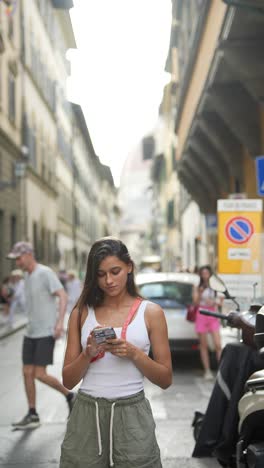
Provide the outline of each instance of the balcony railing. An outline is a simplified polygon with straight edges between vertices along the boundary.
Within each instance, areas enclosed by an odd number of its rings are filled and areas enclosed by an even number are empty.
[[[264,14],[264,7],[263,0],[223,0],[227,5],[232,6],[244,8],[253,11],[258,12],[262,14]]]

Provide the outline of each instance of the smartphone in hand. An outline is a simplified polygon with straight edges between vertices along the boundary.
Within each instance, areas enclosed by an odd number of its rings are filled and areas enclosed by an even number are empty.
[[[95,340],[97,344],[101,344],[105,343],[107,339],[114,339],[116,338],[116,334],[113,328],[114,327],[100,327],[102,328],[97,328],[93,330],[93,334],[95,338]]]

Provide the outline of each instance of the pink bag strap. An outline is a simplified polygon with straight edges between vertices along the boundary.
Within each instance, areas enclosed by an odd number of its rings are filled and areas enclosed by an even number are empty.
[[[121,337],[122,339],[126,339],[126,335],[128,326],[132,320],[142,301],[142,298],[139,297],[138,296],[132,305],[132,306],[129,312],[126,320],[123,325],[121,333]]]
[[[122,339],[126,339],[126,337],[127,329],[132,320],[140,305],[143,300],[141,297],[137,297],[133,303],[130,309],[127,317],[123,325],[121,333],[121,337]],[[104,351],[100,351],[98,355],[92,358],[90,362],[93,362],[104,357],[105,353]]]

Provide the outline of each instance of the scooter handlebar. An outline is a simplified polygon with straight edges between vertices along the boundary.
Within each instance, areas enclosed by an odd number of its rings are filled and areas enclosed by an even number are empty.
[[[211,311],[204,309],[199,309],[199,312],[203,315],[211,316],[214,317],[226,320],[228,321],[229,319],[228,315],[226,315],[216,312]]]

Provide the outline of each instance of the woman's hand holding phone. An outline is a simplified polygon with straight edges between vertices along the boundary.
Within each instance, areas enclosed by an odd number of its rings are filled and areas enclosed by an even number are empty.
[[[87,347],[83,349],[83,354],[87,357],[93,358],[93,357],[97,356],[100,352],[104,350],[104,346],[102,344],[98,344],[92,331],[89,335],[87,339],[86,346]],[[95,327],[98,328],[100,327]]]
[[[125,340],[121,338],[122,339],[115,339],[107,340],[107,344],[104,346],[104,350],[111,353],[112,354],[121,358],[126,358],[133,359],[138,348],[137,348],[133,345]]]

